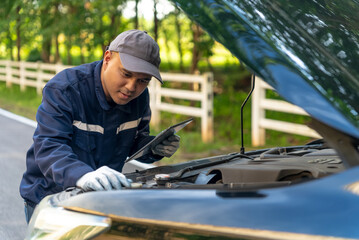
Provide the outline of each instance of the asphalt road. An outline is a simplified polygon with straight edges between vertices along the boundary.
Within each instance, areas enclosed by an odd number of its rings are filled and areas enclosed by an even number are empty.
[[[36,124],[35,122],[0,109],[0,193],[0,240],[17,240],[24,239],[27,225],[25,219],[23,201],[19,193],[19,186],[23,172],[25,171],[25,159],[26,153],[32,143],[32,137]],[[135,170],[141,170],[147,168],[153,167],[153,165],[140,163],[136,161],[132,161],[124,165],[123,172],[131,172]]]
[[[27,224],[25,220],[23,201],[19,194],[19,184],[23,173],[25,169],[25,157],[27,150],[32,143],[32,135],[34,130],[33,126],[26,124],[5,116],[0,111],[0,192],[0,201],[1,205],[0,210],[0,239],[11,240],[24,239]]]

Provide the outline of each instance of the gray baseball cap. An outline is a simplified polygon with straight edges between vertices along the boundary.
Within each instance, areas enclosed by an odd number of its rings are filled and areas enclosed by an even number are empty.
[[[123,66],[128,71],[145,73],[151,75],[163,83],[159,70],[159,66],[161,61],[159,53],[159,47],[155,40],[148,35],[146,31],[142,31],[134,29],[123,32],[114,39],[109,46],[108,50],[118,52]]]

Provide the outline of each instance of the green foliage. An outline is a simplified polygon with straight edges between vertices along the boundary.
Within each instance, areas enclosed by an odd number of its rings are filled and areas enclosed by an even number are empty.
[[[32,62],[42,61],[41,60],[41,54],[39,50],[35,48],[36,49],[32,49],[28,56],[27,61]]]
[[[233,92],[229,92],[226,94],[219,95],[214,98],[214,109],[215,123],[215,128],[219,130],[217,133],[217,137],[221,139],[227,139],[231,140],[236,143],[240,144],[241,142],[240,138],[241,134],[240,121],[241,106],[243,102],[247,95],[247,92],[240,91],[237,93]],[[244,132],[246,135],[250,133],[250,116],[251,104],[249,100],[243,111],[244,124]],[[250,144],[247,140],[247,145]]]
[[[104,49],[118,33],[134,27],[133,19],[124,19],[123,12],[129,0],[112,0],[108,1],[94,0],[89,1],[73,0],[66,0],[62,1],[56,0],[4,0],[0,9],[0,59],[14,59],[19,49],[22,60],[33,61],[41,61],[54,63],[60,62],[67,65],[76,65],[101,59]],[[191,68],[193,47],[196,46],[199,51],[199,68],[208,68],[218,57],[222,59],[231,55],[227,52],[216,53],[216,49],[223,48],[212,40],[206,32],[195,30],[201,33],[199,38],[195,41],[193,23],[178,9],[174,8],[174,11],[164,15],[159,15],[158,41],[161,51],[162,62],[161,71],[174,71],[189,72]],[[147,31],[154,37],[154,23],[150,20],[144,19],[139,12],[140,28]],[[16,45],[19,38],[20,50]]]

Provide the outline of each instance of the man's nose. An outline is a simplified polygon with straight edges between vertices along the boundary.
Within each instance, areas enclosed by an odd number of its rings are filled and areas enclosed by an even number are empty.
[[[129,79],[128,80],[126,84],[126,87],[128,91],[133,92],[136,90],[137,79],[133,77]]]

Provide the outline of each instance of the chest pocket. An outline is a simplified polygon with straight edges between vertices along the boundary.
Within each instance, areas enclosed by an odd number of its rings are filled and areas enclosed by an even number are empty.
[[[117,137],[117,146],[122,147],[126,146],[131,148],[132,146],[137,133],[138,126],[141,120],[141,118],[138,119],[122,123],[117,129],[116,133]]]
[[[86,131],[75,128],[74,127],[73,143],[75,147],[81,149],[81,150],[89,153],[93,151],[94,150],[96,146],[95,141],[95,136],[91,136],[94,135]]]
[[[131,128],[133,129],[129,129],[119,132],[117,135],[117,146],[121,147],[119,148],[126,147],[131,148],[134,142],[135,136],[136,138],[137,128]]]

